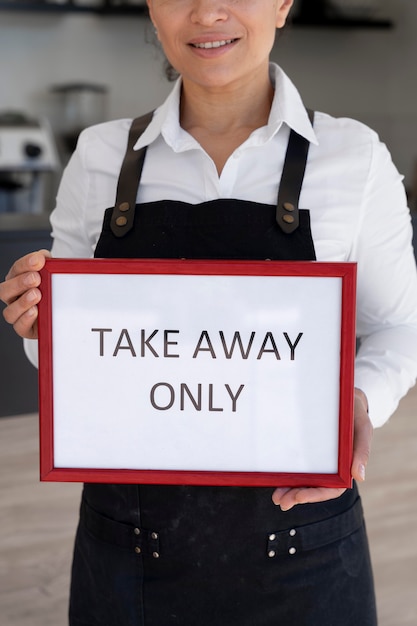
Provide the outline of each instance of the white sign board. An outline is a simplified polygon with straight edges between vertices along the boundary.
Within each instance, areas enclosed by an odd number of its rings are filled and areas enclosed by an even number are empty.
[[[343,336],[355,323],[343,317],[343,287],[354,266],[347,264],[331,264],[332,273],[323,275],[323,264],[311,263],[246,262],[64,261],[48,261],[46,273],[51,280],[42,300],[51,326],[41,330],[41,418],[51,449],[47,451],[48,471],[56,481],[65,472],[82,480],[108,480],[110,473],[116,481],[191,482],[214,484],[279,483],[283,480],[307,480],[307,476],[340,478],[341,378],[341,354],[354,343],[354,331],[349,338]],[[42,397],[47,412],[42,418]],[[351,404],[347,418],[351,430]],[[347,349],[353,363],[353,347]]]

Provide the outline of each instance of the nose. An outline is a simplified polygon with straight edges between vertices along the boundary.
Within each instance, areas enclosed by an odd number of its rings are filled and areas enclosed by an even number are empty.
[[[191,21],[197,24],[201,24],[205,26],[211,26],[217,22],[221,22],[227,20],[228,16],[226,2],[225,0],[193,0],[193,4],[191,14]]]

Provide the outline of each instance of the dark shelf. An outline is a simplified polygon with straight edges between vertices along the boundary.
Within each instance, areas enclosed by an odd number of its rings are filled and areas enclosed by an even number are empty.
[[[113,6],[105,4],[98,6],[77,5],[69,2],[65,4],[56,4],[52,2],[32,2],[28,1],[6,2],[0,0],[0,10],[11,11],[49,13],[55,14],[78,13],[92,13],[103,16],[131,15],[142,16],[148,16],[147,5],[140,6],[136,5],[115,5]]]
[[[357,28],[380,29],[388,29],[393,28],[394,25],[392,21],[379,19],[365,19],[359,18],[355,19],[349,18],[324,18],[316,19],[297,17],[292,20],[292,24],[295,26],[308,27],[342,28]]]
[[[367,11],[354,13],[343,11],[334,0],[299,0],[299,9],[293,20],[293,25],[307,27],[334,28],[341,29],[364,28],[368,29],[373,28],[385,29],[393,26],[392,22],[387,19],[378,19],[377,15],[372,15],[372,11],[368,12]]]

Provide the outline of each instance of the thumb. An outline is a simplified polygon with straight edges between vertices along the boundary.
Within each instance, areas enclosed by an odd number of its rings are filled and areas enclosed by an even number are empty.
[[[351,472],[354,479],[360,482],[365,480],[366,469],[369,459],[373,434],[373,427],[369,417],[367,409],[368,405],[365,394],[361,390],[355,389],[354,418],[354,435],[353,456]]]

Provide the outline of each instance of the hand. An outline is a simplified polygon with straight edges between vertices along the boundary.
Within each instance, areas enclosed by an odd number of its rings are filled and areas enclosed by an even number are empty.
[[[25,338],[34,339],[38,337],[37,321],[38,315],[38,304],[41,298],[39,287],[41,280],[39,272],[45,264],[45,259],[52,255],[46,250],[41,250],[22,257],[16,261],[8,273],[4,282],[0,283],[0,300],[6,304],[3,314],[6,321],[13,326],[17,334]]]
[[[371,443],[373,432],[373,428],[368,415],[368,404],[365,394],[359,389],[355,389],[354,408],[354,442],[353,457],[351,473],[353,478],[359,482],[365,481],[365,471],[369,458]],[[297,504],[315,503],[337,498],[343,494],[346,489],[328,488],[321,488],[311,487],[309,488],[279,488],[274,491],[272,498],[274,504],[279,505],[283,511],[287,511]]]

